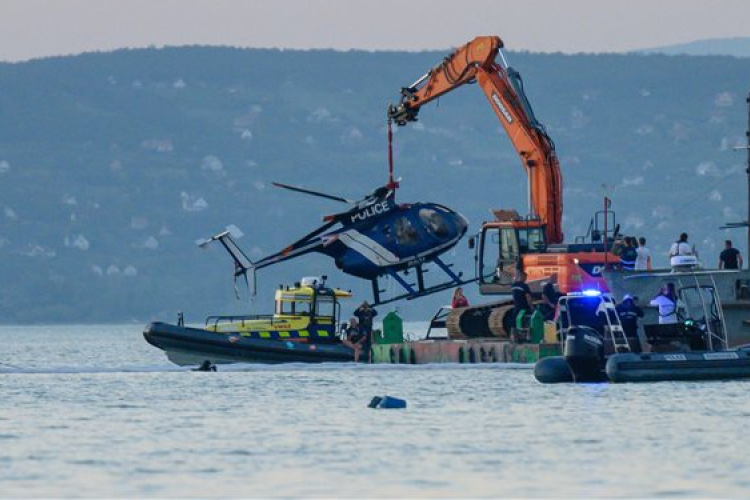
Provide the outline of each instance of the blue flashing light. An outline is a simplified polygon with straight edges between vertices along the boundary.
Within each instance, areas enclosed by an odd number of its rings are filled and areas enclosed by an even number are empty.
[[[586,289],[588,290],[583,290],[583,295],[589,297],[594,297],[599,296],[601,295],[601,291],[593,289]]]

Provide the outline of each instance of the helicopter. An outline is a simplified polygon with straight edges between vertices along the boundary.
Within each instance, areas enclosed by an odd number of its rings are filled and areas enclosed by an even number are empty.
[[[353,276],[371,281],[374,306],[403,299],[410,300],[475,281],[462,279],[462,273],[453,273],[451,266],[440,259],[440,255],[454,247],[467,231],[469,221],[459,213],[443,205],[435,203],[422,203],[398,204],[395,200],[395,191],[399,184],[391,178],[387,184],[377,188],[361,200],[354,200],[305,188],[274,182],[277,187],[350,205],[349,209],[323,217],[322,225],[279,251],[255,261],[250,260],[235,242],[229,229],[212,237],[198,242],[202,248],[217,240],[233,258],[235,266],[235,280],[243,275],[250,288],[247,276],[248,271],[253,272],[312,252],[318,252],[333,258],[338,269]],[[426,286],[424,264],[434,262],[448,277],[441,283]],[[379,279],[385,276],[393,278],[404,290],[389,297],[382,297]],[[415,270],[416,283],[407,282],[410,270]]]

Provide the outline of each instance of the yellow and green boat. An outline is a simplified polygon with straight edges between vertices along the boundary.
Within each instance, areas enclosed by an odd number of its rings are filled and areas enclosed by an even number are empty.
[[[349,362],[354,360],[354,351],[342,343],[338,334],[341,314],[340,300],[351,297],[351,292],[325,286],[325,278],[306,278],[292,286],[280,287],[275,293],[275,309],[272,315],[222,316],[209,316],[202,327],[185,326],[181,319],[175,324],[156,322],[150,323],[143,332],[146,341],[165,352],[170,360],[179,365],[193,365],[206,362],[217,363]]]

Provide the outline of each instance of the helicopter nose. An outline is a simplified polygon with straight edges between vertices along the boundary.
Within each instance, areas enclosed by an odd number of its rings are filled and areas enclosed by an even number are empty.
[[[464,216],[457,212],[455,215],[456,230],[459,235],[464,235],[467,230],[469,222]]]

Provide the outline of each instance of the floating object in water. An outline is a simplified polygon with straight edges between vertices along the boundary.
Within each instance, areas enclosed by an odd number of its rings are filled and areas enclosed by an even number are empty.
[[[216,372],[217,370],[216,366],[211,363],[210,360],[204,360],[202,364],[197,368],[193,369],[193,371],[212,372]]]
[[[385,396],[381,397],[375,396],[371,401],[368,406],[369,408],[378,409],[405,409],[407,405],[406,401],[401,399],[389,396]]]

